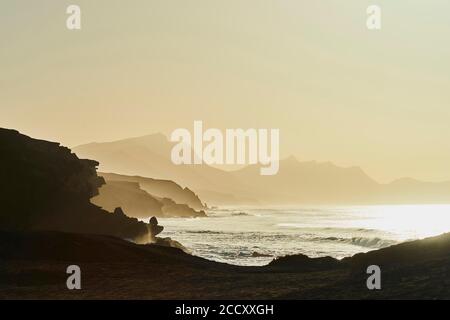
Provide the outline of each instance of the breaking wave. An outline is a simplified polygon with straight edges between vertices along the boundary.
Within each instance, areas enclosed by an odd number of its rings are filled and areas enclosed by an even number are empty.
[[[343,243],[364,247],[371,248],[378,248],[376,249],[387,247],[398,243],[397,241],[388,239],[384,239],[377,237],[354,237],[350,238],[328,237],[318,237],[314,240],[321,241],[337,241]]]

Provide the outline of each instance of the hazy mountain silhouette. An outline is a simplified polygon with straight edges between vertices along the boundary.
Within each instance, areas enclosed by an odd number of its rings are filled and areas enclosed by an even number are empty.
[[[90,198],[96,195],[98,189],[104,182],[103,178],[98,177],[96,171],[97,162],[90,160],[81,160],[67,148],[61,146],[57,143],[33,139],[14,130],[0,129],[0,178],[2,182],[0,186],[1,207],[0,216],[0,230],[53,230],[74,232],[111,235],[131,239],[143,239],[148,236],[148,228],[146,224],[135,219],[127,217],[119,210],[114,213],[107,212],[90,203]]]
[[[371,178],[359,167],[340,167],[328,162],[321,163],[313,161],[303,162],[291,157],[281,160],[278,174],[271,176],[260,176],[259,165],[253,165],[234,171],[225,171],[205,165],[174,165],[170,158],[172,145],[163,134],[146,136],[105,143],[92,143],[74,148],[78,155],[98,160],[103,171],[154,177],[160,179],[170,179],[190,188],[204,201],[211,205],[224,204],[233,205],[244,204],[376,204],[403,203],[407,204],[420,203],[450,203],[450,182],[430,183],[407,179],[401,179],[388,184],[380,184]]]
[[[290,204],[301,203],[328,203],[333,204],[345,202],[352,203],[359,202],[364,199],[368,199],[376,192],[379,185],[369,177],[358,167],[344,168],[338,167],[331,163],[319,163],[314,161],[306,162],[301,162],[292,157],[280,161],[280,168],[278,174],[271,176],[261,176],[259,173],[259,166],[249,166],[231,173],[238,179],[251,183],[254,193],[249,196],[262,199],[266,202]]]
[[[235,204],[244,203],[257,203],[257,199],[250,199],[244,195],[248,187],[228,172],[205,165],[176,165],[171,162],[170,155],[173,144],[162,134],[155,134],[105,143],[90,143],[72,148],[81,157],[96,159],[100,163],[99,170],[105,172],[112,172],[127,175],[134,175],[174,181],[184,187],[188,187],[195,191],[203,201],[214,203],[231,203]]]

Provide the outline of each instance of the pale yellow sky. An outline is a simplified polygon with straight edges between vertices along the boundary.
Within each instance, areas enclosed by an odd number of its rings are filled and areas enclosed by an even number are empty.
[[[179,127],[191,128],[194,120],[202,120],[207,127],[232,128],[280,128],[282,155],[294,154],[301,160],[331,161],[343,166],[358,165],[381,183],[405,176],[434,181],[450,180],[450,2],[446,0],[400,0],[396,1],[336,0],[208,0],[54,1],[2,0],[0,7],[0,126],[17,129],[32,136],[59,141],[70,146],[87,142],[111,140],[158,132],[169,133]],[[68,31],[65,26],[65,9],[70,4],[79,4],[82,11],[82,31]],[[382,31],[366,30],[366,7],[377,2],[382,8]]]

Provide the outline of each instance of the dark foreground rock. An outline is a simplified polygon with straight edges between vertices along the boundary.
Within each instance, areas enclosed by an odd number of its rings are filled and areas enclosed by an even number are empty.
[[[316,271],[336,269],[341,267],[340,261],[330,257],[310,258],[307,255],[299,254],[295,255],[280,257],[272,261],[268,266],[273,268],[287,270],[291,270],[296,272],[301,271]]]
[[[297,256],[282,258],[264,267],[239,267],[213,262],[187,254],[176,248],[153,245],[139,245],[109,236],[74,234],[55,232],[0,232],[0,298],[35,298],[39,299],[54,298],[79,299],[84,298],[125,299],[450,299],[450,234],[395,246],[339,261],[329,258],[311,259],[305,256]],[[82,291],[70,291],[65,288],[66,269],[69,264],[78,264],[82,271]],[[366,286],[366,264],[379,264],[382,269],[382,290],[368,290]]]
[[[96,169],[98,162],[80,159],[67,148],[61,146],[57,143],[33,139],[14,130],[0,129],[0,230],[55,230],[71,232],[113,235],[119,237],[129,239],[144,239],[148,234],[147,224],[120,214],[113,214],[90,203],[90,198],[98,194],[98,188],[104,183],[104,179],[97,176]]]

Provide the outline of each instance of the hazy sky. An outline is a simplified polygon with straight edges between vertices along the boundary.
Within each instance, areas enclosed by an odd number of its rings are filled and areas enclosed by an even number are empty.
[[[193,120],[202,120],[207,127],[232,128],[280,128],[282,155],[294,154],[301,160],[331,161],[339,165],[358,165],[381,183],[405,176],[434,181],[450,179],[450,1],[446,0],[344,0],[140,0],[123,1],[1,0],[0,5],[0,126],[17,129],[35,137],[59,141],[69,146],[87,142],[111,140],[159,132],[168,134],[177,127],[191,128]],[[374,3],[382,5],[382,31],[368,31],[365,24],[367,6]],[[82,9],[82,31],[66,30],[66,6],[77,3]]]

